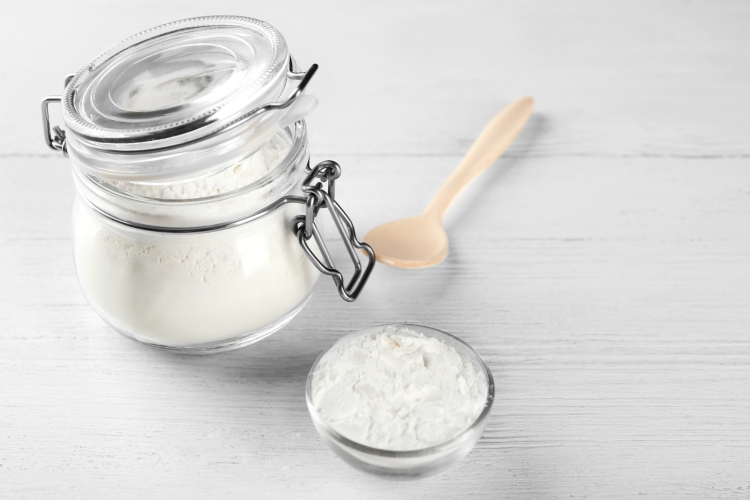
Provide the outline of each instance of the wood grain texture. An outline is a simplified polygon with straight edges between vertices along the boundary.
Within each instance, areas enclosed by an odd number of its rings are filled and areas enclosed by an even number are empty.
[[[0,129],[0,344],[0,498],[581,498],[748,498],[750,491],[750,128],[749,4],[745,2],[569,2],[291,3],[184,2],[130,3],[128,8],[77,0],[37,20],[39,37],[24,36],[24,51],[5,51],[0,84],[11,96]],[[322,63],[313,90],[323,103],[310,122],[314,160],[338,159],[345,169],[337,194],[362,234],[381,222],[421,212],[486,121],[505,104],[524,92],[536,96],[540,108],[512,150],[464,193],[445,220],[452,246],[447,260],[435,268],[410,272],[379,266],[359,301],[345,305],[324,278],[309,305],[286,329],[246,349],[209,357],[189,357],[151,350],[113,333],[91,310],[78,288],[71,253],[70,209],[74,193],[67,161],[43,151],[37,105],[66,72],[81,66],[100,49],[137,30],[172,19],[222,11],[265,18],[282,29],[299,61]],[[375,324],[401,321],[425,324],[459,335],[485,356],[497,380],[497,401],[485,435],[467,458],[442,475],[415,483],[389,483],[352,471],[319,441],[304,405],[304,380],[316,356],[342,334]],[[41,8],[29,2],[3,19],[2,46],[17,38]],[[334,258],[345,259],[344,251],[331,239]],[[462,36],[447,35],[455,25]]]

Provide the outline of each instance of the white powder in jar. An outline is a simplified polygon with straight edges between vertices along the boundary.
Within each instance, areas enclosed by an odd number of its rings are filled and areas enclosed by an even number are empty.
[[[144,197],[158,199],[198,199],[230,192],[250,184],[262,178],[277,167],[289,152],[289,145],[277,134],[257,151],[241,162],[222,171],[211,175],[186,181],[166,183],[135,183],[124,181],[109,181],[110,184],[124,191]]]
[[[135,230],[104,219],[77,200],[74,209],[74,251],[78,278],[85,295],[97,313],[118,331],[144,341],[172,347],[183,347],[220,342],[249,334],[262,336],[283,325],[308,299],[320,274],[306,256],[287,222],[304,209],[299,206],[287,205],[257,220],[227,230],[198,234],[165,234]],[[213,176],[197,180],[158,185],[112,182],[119,189],[150,198],[200,198],[234,190],[258,180],[277,167],[287,154],[290,146],[278,136],[240,164]],[[243,196],[241,202],[252,202],[268,194],[266,189]]]
[[[477,419],[483,410],[487,394],[487,385],[482,373],[470,360],[464,358],[452,347],[440,340],[409,329],[390,326],[378,331],[359,336],[331,350],[318,366],[313,376],[312,389],[313,404],[330,426],[344,436],[356,442],[376,448],[399,451],[421,449],[442,443],[461,433]]]

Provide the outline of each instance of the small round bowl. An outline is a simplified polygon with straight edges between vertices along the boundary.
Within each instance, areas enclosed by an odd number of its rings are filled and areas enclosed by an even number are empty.
[[[491,372],[480,356],[467,344],[453,335],[428,327],[409,324],[394,324],[380,326],[352,333],[341,338],[319,356],[309,372],[306,385],[306,398],[308,409],[316,429],[326,444],[346,463],[358,470],[392,480],[412,480],[426,477],[440,473],[460,460],[468,454],[480,438],[486,426],[494,398],[494,382]],[[487,390],[484,409],[475,421],[459,434],[446,442],[423,449],[404,451],[396,451],[373,448],[353,441],[343,436],[330,427],[315,407],[312,398],[312,384],[314,375],[319,365],[326,357],[332,349],[357,337],[381,330],[387,326],[402,327],[439,339],[455,349],[462,357],[472,362],[485,379]]]

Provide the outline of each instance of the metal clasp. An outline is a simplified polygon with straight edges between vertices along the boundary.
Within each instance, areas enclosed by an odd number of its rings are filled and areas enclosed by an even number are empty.
[[[60,151],[67,157],[68,157],[65,137],[65,133],[58,125],[50,129],[49,108],[49,104],[54,102],[61,103],[61,96],[48,96],[42,102],[42,113],[43,129],[45,142],[49,148],[55,151]]]
[[[47,96],[42,102],[41,108],[42,112],[43,133],[45,142],[50,149],[62,152],[66,157],[68,156],[66,144],[66,139],[65,132],[58,125],[50,129],[49,108],[49,104],[54,102],[61,103],[62,96]],[[64,86],[65,88],[76,74],[70,74],[65,77]]]
[[[335,180],[341,176],[341,167],[335,161],[323,161],[311,170],[302,184],[302,191],[307,194],[306,207],[306,214],[297,216],[290,221],[291,228],[308,257],[320,272],[332,277],[342,298],[349,303],[356,300],[368,279],[376,261],[373,249],[367,244],[357,240],[353,224],[348,216],[335,200]],[[315,222],[315,218],[321,208],[327,208],[344,243],[355,268],[352,278],[346,283],[342,273],[336,268]],[[311,249],[308,242],[313,237],[323,258],[322,262]],[[357,250],[362,250],[368,255],[368,263],[363,270]],[[322,181],[327,183],[328,191],[322,190]]]

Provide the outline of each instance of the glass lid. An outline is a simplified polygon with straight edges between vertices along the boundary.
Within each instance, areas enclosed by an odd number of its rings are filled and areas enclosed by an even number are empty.
[[[112,47],[78,72],[67,86],[62,101],[64,118],[68,132],[73,134],[76,140],[89,146],[114,151],[138,151],[160,149],[191,142],[215,133],[249,112],[280,97],[286,84],[289,65],[289,55],[285,40],[277,30],[267,23],[250,18],[233,16],[212,16],[177,21],[141,32]]]

